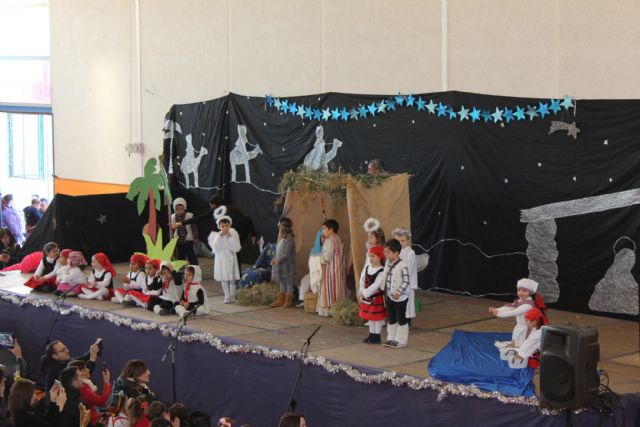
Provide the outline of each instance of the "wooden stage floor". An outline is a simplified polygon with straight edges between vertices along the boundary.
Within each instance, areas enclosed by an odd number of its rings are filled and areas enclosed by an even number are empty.
[[[422,302],[422,308],[412,326],[409,338],[409,347],[402,349],[392,349],[381,346],[364,344],[362,340],[368,333],[367,327],[346,327],[335,324],[330,318],[323,318],[296,308],[289,309],[223,304],[221,287],[211,279],[204,279],[204,286],[208,293],[211,309],[209,315],[196,317],[188,322],[188,328],[243,340],[280,349],[299,350],[303,341],[319,324],[323,327],[314,338],[310,350],[311,354],[349,363],[379,368],[420,377],[428,376],[427,367],[429,360],[449,341],[454,330],[493,332],[510,332],[513,326],[513,319],[496,319],[489,315],[487,308],[492,305],[500,305],[504,303],[488,299],[431,292],[418,291],[417,296]],[[550,310],[549,316],[553,323],[570,323],[594,326],[598,328],[601,358],[600,368],[608,372],[611,388],[618,393],[640,392],[640,364],[638,324],[630,321],[554,310]],[[90,308],[159,323],[174,324],[177,320],[177,316],[159,316],[144,309],[127,307],[109,302],[83,300],[70,297],[67,302]],[[17,273],[9,273],[0,279],[0,289],[23,295],[31,290],[21,285],[30,276]],[[204,273],[208,272],[210,278],[211,260],[201,259]],[[117,273],[126,272],[129,264],[117,264]],[[49,294],[35,294],[44,298],[51,298]]]

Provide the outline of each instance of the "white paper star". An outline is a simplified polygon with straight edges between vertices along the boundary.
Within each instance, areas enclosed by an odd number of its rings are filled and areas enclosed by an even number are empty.
[[[610,182],[614,181],[613,180],[610,176],[609,181]]]
[[[101,225],[104,225],[107,221],[108,223],[107,216],[104,214],[100,214],[97,220]]]
[[[603,143],[603,145],[608,145],[608,141],[606,138]]]
[[[542,165],[542,163],[538,162],[537,165],[539,167],[543,166]]]
[[[465,169],[464,165],[461,165],[460,169],[463,170]]]
[[[505,183],[509,183],[509,181],[506,177],[504,180]]]
[[[577,181],[577,177],[575,176],[572,177],[572,178],[575,183]]]

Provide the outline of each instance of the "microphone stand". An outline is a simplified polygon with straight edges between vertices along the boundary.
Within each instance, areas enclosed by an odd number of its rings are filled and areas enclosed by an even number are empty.
[[[51,326],[45,339],[44,346],[45,348],[51,341],[51,336],[58,319],[62,305],[63,305],[65,300],[69,293],[70,293],[75,289],[84,283],[77,283],[69,289],[62,294],[57,297],[55,304],[59,310],[53,312],[54,313]]]
[[[188,317],[195,314],[200,305],[196,305],[193,309],[188,311],[178,322],[176,326],[178,327],[175,335],[171,341],[166,351],[163,355],[161,359],[161,363],[164,363],[168,355],[172,356],[171,357],[172,385],[172,390],[173,402],[177,402],[176,383],[176,357],[177,345],[179,338],[182,334],[182,330],[187,323]]]
[[[298,385],[302,376],[302,370],[304,366],[304,363],[307,357],[312,337],[318,332],[322,325],[319,325],[306,340],[305,340],[301,349],[302,356],[300,360],[300,364],[297,376],[291,394],[289,401],[289,406],[287,412],[295,412],[296,410],[297,403],[295,399],[295,394],[297,390]]]

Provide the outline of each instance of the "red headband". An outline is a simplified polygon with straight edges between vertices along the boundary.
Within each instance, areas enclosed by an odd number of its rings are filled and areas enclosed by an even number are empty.
[[[104,270],[108,272],[115,278],[116,274],[116,272],[106,254],[100,252],[95,254],[94,255],[94,256],[98,263],[102,266]]]
[[[131,256],[130,262],[137,265],[141,268],[144,268],[146,263],[149,259],[148,257],[142,254],[135,254]]]
[[[377,245],[379,246],[374,246],[369,249],[368,253],[377,256],[381,261],[381,263],[384,263],[385,259],[384,251],[384,247]]]

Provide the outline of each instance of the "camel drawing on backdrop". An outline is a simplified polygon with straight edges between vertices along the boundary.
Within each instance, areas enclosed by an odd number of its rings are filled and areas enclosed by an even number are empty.
[[[342,146],[342,142],[337,139],[333,138],[333,145],[329,152],[325,151],[324,131],[322,125],[316,127],[316,139],[313,148],[305,157],[303,164],[311,170],[316,170],[320,169],[324,172],[328,172],[328,163],[332,161],[335,157],[339,148]]]
[[[229,157],[232,174],[231,181],[236,183],[236,167],[240,165],[244,166],[245,175],[247,183],[251,183],[249,161],[255,158],[260,154],[263,154],[261,149],[256,143],[255,145],[248,142],[246,134],[246,126],[242,125],[238,125],[238,138],[233,149],[230,153]],[[255,147],[252,151],[247,151],[246,145],[254,146]]]
[[[202,157],[209,153],[205,147],[202,146],[197,156],[195,155],[196,151],[193,146],[192,141],[192,135],[188,134],[185,138],[186,142],[186,153],[180,164],[180,169],[184,176],[186,188],[189,188],[189,174],[194,174],[194,187],[199,187],[198,170]]]

